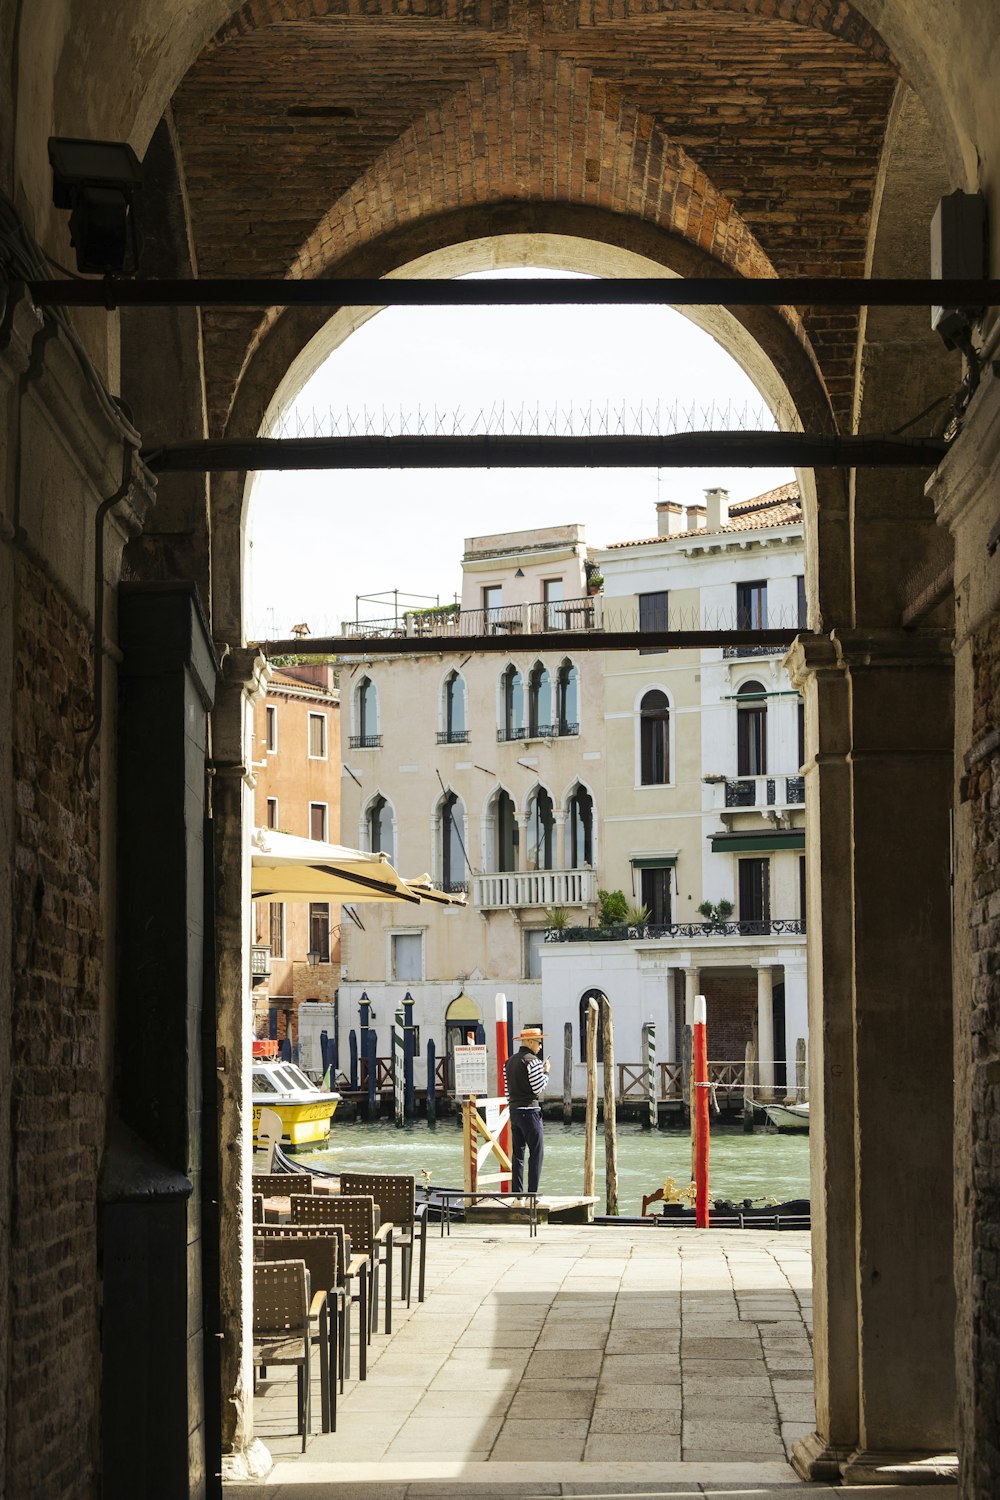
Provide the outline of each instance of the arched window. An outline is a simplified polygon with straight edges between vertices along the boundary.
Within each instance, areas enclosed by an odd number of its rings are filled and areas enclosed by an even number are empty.
[[[539,788],[532,797],[529,809],[528,828],[527,869],[548,870],[553,869],[554,829],[555,825],[552,798],[544,788]]]
[[[440,743],[465,743],[469,737],[467,721],[467,701],[466,686],[464,680],[458,671],[451,671],[444,681],[443,712],[443,728],[438,737]]]
[[[510,796],[502,789],[497,793],[494,803],[494,869],[499,872],[511,872],[517,869],[517,825],[514,804]]]
[[[557,702],[556,716],[557,722],[557,731],[560,736],[579,734],[579,669],[568,659],[564,659],[558,670],[556,698]]]
[[[357,685],[355,699],[355,733],[351,737],[351,748],[378,748],[382,742],[378,731],[378,715],[377,692],[375,685],[368,676],[363,676]]]
[[[669,706],[667,697],[662,690],[652,689],[643,696],[640,706],[640,780],[642,785],[656,785],[669,783],[670,777],[669,728]]]
[[[587,1032],[589,1001],[594,999],[599,1007],[605,997],[604,992],[599,989],[591,988],[584,992],[579,1003],[579,1033],[580,1061],[585,1063],[587,1059]],[[597,1027],[597,1063],[603,1063],[603,1035],[600,1020],[600,1012],[598,1008]]]
[[[367,847],[372,852],[383,852],[392,861],[394,850],[393,845],[392,810],[385,797],[378,793],[371,801],[366,812],[366,827]]]
[[[447,792],[441,804],[440,843],[441,885],[446,892],[467,889],[467,867],[464,838],[464,807],[456,792]]]
[[[570,797],[568,807],[568,868],[579,869],[593,866],[593,799],[585,788],[578,786]]]
[[[501,724],[498,730],[498,741],[524,739],[525,728],[524,713],[524,694],[521,674],[514,665],[510,664],[503,674],[501,681],[502,695]]]
[[[742,684],[737,691],[737,771],[739,776],[756,776],[765,775],[767,771],[767,722],[766,693],[762,684],[756,681],[750,681]]]
[[[540,660],[534,665],[529,678],[529,735],[547,737],[554,733],[552,709],[552,691],[551,678],[548,670]]]

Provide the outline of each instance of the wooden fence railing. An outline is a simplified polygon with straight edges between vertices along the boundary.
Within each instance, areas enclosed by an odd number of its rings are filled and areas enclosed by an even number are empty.
[[[742,1093],[745,1079],[745,1066],[743,1061],[709,1061],[709,1081],[719,1094]],[[619,1063],[617,1067],[618,1079],[617,1097],[622,1101],[646,1099],[647,1090],[647,1070],[643,1064]],[[664,1101],[681,1099],[683,1094],[680,1062],[659,1062],[658,1067],[657,1098]]]

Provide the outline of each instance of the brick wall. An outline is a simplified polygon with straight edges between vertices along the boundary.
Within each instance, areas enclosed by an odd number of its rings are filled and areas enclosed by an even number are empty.
[[[82,772],[82,753],[90,717],[89,633],[62,598],[18,553],[19,634],[15,660],[18,712],[12,732],[16,805],[14,911],[13,1113],[12,1380],[10,1435],[10,1495],[92,1495],[98,1416],[98,1330],[95,1220],[97,1171],[104,1126],[99,973],[102,951],[99,881],[99,800],[88,792]]]
[[[968,1493],[983,1497],[995,1495],[995,1477],[1000,1471],[1000,1423],[997,1406],[997,1382],[1000,1377],[1000,1304],[996,1292],[1000,1268],[1000,750],[994,748],[970,768],[967,791],[973,822],[971,938],[972,950],[971,1097],[974,1147],[972,1173],[975,1208],[971,1239],[972,1321],[977,1386],[973,1399],[975,1472]],[[972,742],[978,744],[1000,725],[1000,628],[995,621],[979,633],[974,645],[974,710]]]
[[[708,1053],[712,1061],[743,1061],[747,1042],[755,1038],[757,995],[756,978],[705,974],[702,979],[708,1017]]]

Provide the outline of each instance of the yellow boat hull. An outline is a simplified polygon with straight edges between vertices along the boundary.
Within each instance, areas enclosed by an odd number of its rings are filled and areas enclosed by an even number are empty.
[[[323,1144],[329,1137],[332,1117],[336,1108],[337,1100],[305,1104],[270,1103],[266,1106],[279,1116],[282,1126],[281,1146],[294,1149]],[[255,1105],[253,1111],[254,1144],[262,1106]]]

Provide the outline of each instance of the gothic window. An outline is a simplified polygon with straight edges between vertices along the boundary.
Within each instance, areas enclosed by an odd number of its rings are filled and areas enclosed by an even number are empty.
[[[580,869],[593,866],[593,799],[585,788],[578,786],[569,799],[567,824],[568,842],[568,866],[572,869]]]
[[[464,806],[455,792],[447,792],[441,804],[440,846],[442,885],[444,890],[465,889],[467,884],[467,872],[464,839]]]
[[[536,662],[529,676],[529,736],[548,736],[553,733],[552,696],[552,686],[549,672],[542,662]]]
[[[553,868],[554,837],[554,816],[551,796],[543,788],[539,788],[532,797],[529,809],[528,827],[527,868],[538,870],[549,870]]]
[[[557,677],[556,704],[557,731],[560,736],[578,734],[580,715],[579,670],[569,659],[564,659],[558,670]]]
[[[643,696],[640,706],[640,781],[642,785],[660,785],[669,783],[670,776],[669,729],[669,704],[665,693],[658,689],[652,689]]]
[[[757,680],[743,683],[738,689],[737,720],[737,771],[739,776],[756,776],[765,775],[767,771],[767,713],[765,688]]]
[[[366,822],[367,845],[370,852],[384,852],[391,861],[393,856],[392,810],[385,797],[378,793],[372,800],[367,809]]]
[[[525,729],[524,712],[524,692],[521,674],[514,665],[510,664],[506,669],[501,679],[502,695],[502,719],[498,734],[500,740],[515,740],[523,738]]]
[[[502,789],[497,793],[494,803],[494,869],[499,872],[511,872],[517,869],[517,827],[514,804],[509,795]]]
[[[453,671],[445,678],[444,689],[443,716],[444,725],[443,738],[445,743],[462,743],[468,739],[466,683],[458,671]]]

